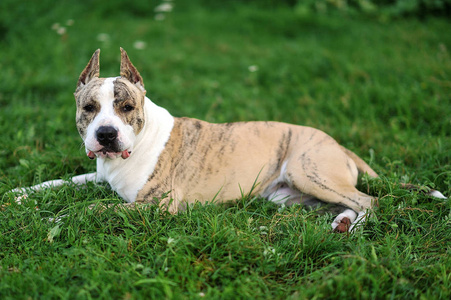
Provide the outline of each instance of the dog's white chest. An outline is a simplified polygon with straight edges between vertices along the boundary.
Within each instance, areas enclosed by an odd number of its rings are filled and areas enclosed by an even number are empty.
[[[133,151],[128,159],[121,159],[97,158],[97,181],[105,181],[109,183],[113,190],[128,202],[134,202],[138,193],[147,182],[155,167],[167,141],[168,141],[174,122],[174,118],[163,108],[156,105],[146,98],[144,107],[145,111],[145,125],[143,129],[136,138],[136,142]]]

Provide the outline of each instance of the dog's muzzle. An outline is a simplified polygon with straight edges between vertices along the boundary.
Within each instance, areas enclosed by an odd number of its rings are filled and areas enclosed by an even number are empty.
[[[113,158],[120,156],[124,159],[128,158],[132,152],[128,150],[121,150],[119,145],[118,136],[119,134],[117,129],[111,126],[100,126],[95,133],[96,139],[103,148],[96,152],[90,151],[87,152],[87,156],[91,159],[95,159],[96,156],[106,157]]]

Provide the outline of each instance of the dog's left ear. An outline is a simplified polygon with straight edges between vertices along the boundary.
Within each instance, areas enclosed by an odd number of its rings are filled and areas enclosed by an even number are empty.
[[[99,68],[100,70],[99,61],[100,49],[97,49],[95,52],[87,65],[80,75],[78,80],[76,92],[82,87],[85,86],[88,82],[94,78],[98,78],[99,76]]]
[[[120,49],[121,53],[121,58],[120,73],[121,77],[125,78],[137,86],[144,91],[146,91],[145,90],[142,78],[140,74],[136,68],[132,63],[129,58],[125,50],[121,47]]]

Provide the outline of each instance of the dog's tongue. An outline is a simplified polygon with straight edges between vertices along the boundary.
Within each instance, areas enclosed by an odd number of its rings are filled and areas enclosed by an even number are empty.
[[[90,151],[87,153],[87,156],[91,159],[95,159],[96,156],[95,156],[94,152]]]
[[[122,150],[121,156],[124,160],[125,159],[129,157],[130,157],[130,152],[128,150],[124,150],[123,152]]]

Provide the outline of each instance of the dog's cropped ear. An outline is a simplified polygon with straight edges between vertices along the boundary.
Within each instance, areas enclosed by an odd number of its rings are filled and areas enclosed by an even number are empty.
[[[121,77],[122,77],[128,80],[132,83],[136,85],[141,89],[145,92],[145,90],[142,78],[140,74],[136,68],[132,63],[129,58],[125,50],[121,47],[120,49],[121,53],[121,58],[120,73]]]
[[[88,82],[94,78],[98,78],[99,76],[99,70],[100,68],[99,64],[99,60],[100,48],[99,50],[98,48],[92,56],[89,62],[85,68],[80,75],[78,80],[77,87],[77,91],[82,87],[86,85]]]

